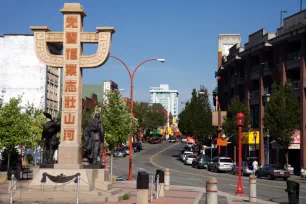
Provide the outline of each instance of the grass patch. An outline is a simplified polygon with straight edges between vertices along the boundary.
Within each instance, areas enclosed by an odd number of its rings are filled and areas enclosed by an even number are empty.
[[[124,194],[123,199],[124,200],[128,200],[130,197],[130,195],[128,194]]]

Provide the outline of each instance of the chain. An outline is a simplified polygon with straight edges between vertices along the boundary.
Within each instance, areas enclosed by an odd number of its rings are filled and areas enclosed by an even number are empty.
[[[82,180],[83,182],[97,190],[104,192],[109,192],[98,188],[97,188],[94,186],[90,184],[84,180],[80,178],[81,182]]]
[[[43,190],[54,189],[62,187],[75,181],[73,180],[70,181],[59,186],[52,187],[48,188],[43,188]],[[21,188],[28,189],[37,190],[41,190],[41,188],[37,188],[25,187],[22,185],[21,184]]]

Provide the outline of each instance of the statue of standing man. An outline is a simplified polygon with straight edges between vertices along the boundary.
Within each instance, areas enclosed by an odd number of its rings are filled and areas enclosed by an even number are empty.
[[[83,134],[83,149],[85,154],[85,158],[87,158],[90,164],[97,165],[100,167],[103,167],[103,159],[104,139],[104,128],[103,124],[100,119],[100,113],[96,113],[95,115],[95,119],[93,120],[88,120],[85,128]],[[98,163],[98,157],[100,157],[100,163]]]

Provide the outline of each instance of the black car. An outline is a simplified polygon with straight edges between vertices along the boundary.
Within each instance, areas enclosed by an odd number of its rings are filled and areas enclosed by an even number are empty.
[[[168,140],[169,143],[175,142],[174,143],[176,142],[176,138],[174,137],[170,137]]]
[[[135,152],[140,152],[142,148],[140,144],[138,143],[140,142],[136,142],[132,144],[134,151]]]

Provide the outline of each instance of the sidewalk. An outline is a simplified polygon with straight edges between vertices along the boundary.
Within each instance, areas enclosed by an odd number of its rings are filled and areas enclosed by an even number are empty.
[[[157,199],[159,200],[154,199],[153,203],[160,204],[168,204],[172,203],[179,204],[205,204],[205,188],[182,186],[171,185],[169,191],[165,191],[165,197]],[[123,200],[118,203],[123,204],[131,204],[136,203],[136,195],[137,191],[136,186],[136,181],[122,181],[112,185],[117,188],[122,188],[126,192],[130,192],[131,196],[129,200]],[[235,204],[242,203],[240,204],[246,203],[251,204],[246,196],[240,197],[218,191],[218,204]],[[274,202],[270,202],[257,199],[257,203],[267,204],[271,204]],[[149,191],[149,198],[150,196],[150,189]]]

